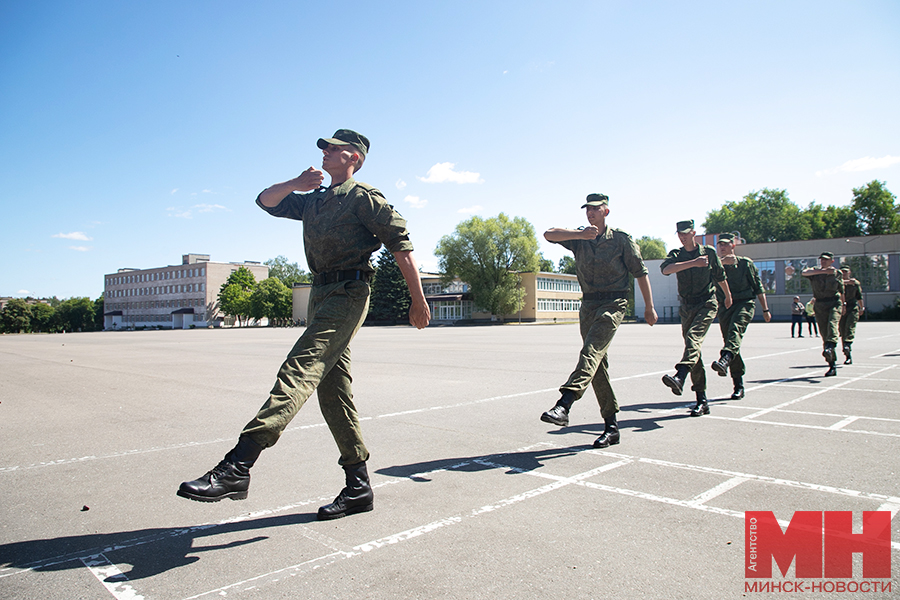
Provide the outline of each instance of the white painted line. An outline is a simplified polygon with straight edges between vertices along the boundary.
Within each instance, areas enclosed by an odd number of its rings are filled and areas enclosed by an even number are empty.
[[[819,390],[810,393],[790,401],[785,402],[770,408],[742,417],[743,420],[750,420],[785,407],[834,390],[842,388],[850,383],[864,379],[868,376],[863,376],[853,378]],[[897,365],[890,365],[871,373],[876,374],[893,368]]]
[[[871,357],[869,357],[873,359],[886,357],[889,355],[900,355],[900,349],[896,349],[898,350],[889,351],[878,355],[875,355]],[[891,336],[887,336],[885,337],[889,337]]]
[[[144,596],[137,594],[130,584],[128,578],[119,570],[117,566],[111,563],[102,553],[94,556],[82,558],[81,561],[117,600],[144,600]]]
[[[832,430],[840,430],[844,427],[856,421],[860,417],[853,416],[849,416],[826,428]]]
[[[708,501],[730,490],[748,480],[747,478],[739,477],[733,477],[706,491],[692,498],[688,503],[693,506],[698,506],[704,504]]]
[[[896,394],[900,395],[900,390],[870,389],[845,387],[841,390],[863,393],[886,394]],[[794,384],[783,383],[777,386],[781,387],[808,389],[808,385]],[[900,384],[900,380],[886,380],[892,383]],[[873,381],[873,379],[867,378],[867,381]]]
[[[878,511],[890,511],[892,520],[900,510],[900,503],[886,502],[876,509]]]
[[[716,419],[737,422],[762,424],[789,427],[827,431],[833,431],[831,427],[794,423],[771,421],[756,419],[749,421],[745,417],[737,418],[724,417],[719,415],[705,415],[704,418]],[[858,429],[850,429],[844,428],[836,431],[866,435],[893,437],[900,437],[900,434],[891,433]]]

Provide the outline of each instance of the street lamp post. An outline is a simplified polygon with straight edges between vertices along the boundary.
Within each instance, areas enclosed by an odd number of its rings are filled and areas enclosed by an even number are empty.
[[[867,258],[867,245],[872,242],[880,238],[882,236],[876,236],[870,239],[869,239],[864,242],[848,239],[845,240],[846,243],[851,243],[858,244],[863,246],[863,257],[867,276],[870,269],[870,264]],[[865,310],[863,316],[864,320],[868,321],[869,306],[866,289],[862,281],[861,281]]]

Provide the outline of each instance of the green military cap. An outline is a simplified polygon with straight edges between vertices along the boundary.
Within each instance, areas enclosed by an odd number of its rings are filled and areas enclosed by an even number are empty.
[[[723,233],[718,235],[718,242],[734,243],[735,236],[731,233]]]
[[[352,130],[346,129],[340,129],[335,132],[332,138],[320,138],[317,142],[318,148],[325,149],[329,144],[337,146],[344,145],[350,145],[357,149],[365,158],[370,146],[369,140],[361,134]]]
[[[676,231],[679,233],[685,233],[694,230],[694,220],[688,220],[684,221],[679,221],[676,225]]]
[[[846,265],[841,267],[841,271],[851,272],[851,268],[848,266]]]
[[[587,196],[585,204],[580,207],[585,208],[588,206],[595,206],[608,205],[609,201],[608,197],[604,194],[592,193]]]
[[[818,258],[823,258],[831,260],[833,260],[834,256],[832,252],[826,252],[828,251],[821,253]]]

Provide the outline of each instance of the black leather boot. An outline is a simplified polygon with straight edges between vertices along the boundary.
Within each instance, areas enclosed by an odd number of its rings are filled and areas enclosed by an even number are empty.
[[[541,421],[562,427],[567,426],[569,422],[568,412],[576,399],[574,393],[570,391],[564,391],[554,407],[549,410],[544,412],[540,417]]]
[[[690,416],[695,417],[709,414],[709,410],[708,403],[705,391],[697,391],[696,394],[697,401],[695,406],[691,409]]]
[[[358,513],[372,511],[374,507],[373,502],[373,495],[365,462],[343,466],[346,478],[346,486],[335,499],[333,503],[318,508],[317,520],[331,520]]]
[[[843,345],[843,351],[845,358],[844,364],[852,364],[851,349],[851,345],[852,344],[848,343]]]
[[[734,386],[734,391],[732,395],[731,394],[731,399],[735,400],[744,398],[745,392],[741,374],[736,376],[732,375],[733,382]]]
[[[835,349],[835,345],[831,344],[826,344],[823,350],[822,354],[828,364],[831,365],[836,362],[837,359]]]
[[[827,377],[836,376],[837,373],[836,366],[835,362],[829,362],[829,368],[827,372],[825,373],[824,377]]]
[[[201,502],[214,502],[226,498],[234,500],[247,499],[250,480],[249,470],[254,464],[263,449],[248,436],[241,435],[237,444],[216,467],[198,479],[182,483],[177,493],[178,496]]]
[[[720,376],[724,377],[727,374],[728,368],[734,356],[730,351],[722,350],[719,359],[711,364],[712,369]]]
[[[678,396],[682,395],[683,386],[690,370],[690,368],[686,366],[678,366],[676,369],[676,373],[674,376],[670,375],[664,375],[662,379],[663,383],[671,389],[674,394]]]
[[[593,447],[598,448],[606,448],[612,445],[620,444],[620,433],[618,429],[615,414],[610,418],[604,418],[605,426],[603,434],[596,439],[593,444]]]

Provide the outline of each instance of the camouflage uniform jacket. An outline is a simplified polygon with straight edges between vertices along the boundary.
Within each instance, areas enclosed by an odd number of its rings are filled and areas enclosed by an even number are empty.
[[[264,207],[257,197],[257,204],[264,210],[274,216],[304,221],[303,233],[305,250],[308,266],[313,274],[344,270],[357,270],[372,273],[371,255],[383,245],[391,252],[414,250],[406,228],[406,222],[386,200],[379,190],[351,178],[340,185],[328,189],[321,187],[309,193],[290,193],[275,207]]]
[[[677,272],[678,293],[684,304],[700,304],[713,294],[713,289],[718,282],[724,281],[726,277],[721,261],[717,255],[715,249],[710,246],[700,245],[692,251],[688,251],[683,247],[671,250],[660,266],[661,271],[670,265],[693,260],[704,254],[708,256],[708,268],[690,268]]]
[[[730,291],[734,302],[752,299],[763,293],[762,286],[758,271],[752,260],[746,257],[736,256],[736,263],[732,265],[723,264]],[[720,305],[724,307],[724,293],[719,286],[715,286],[716,295]]]
[[[860,288],[860,282],[855,279],[851,279],[844,283],[845,302],[850,310],[857,308],[859,300],[862,300],[862,296]]]
[[[833,274],[822,274],[807,276],[812,288],[813,294],[817,302],[823,301],[839,300],[840,294],[844,292],[844,285],[840,271],[837,271]]]
[[[607,226],[605,231],[593,240],[574,239],[555,242],[572,251],[575,257],[576,271],[579,284],[584,293],[628,291],[629,287],[628,273],[637,278],[647,275],[648,271],[643,261],[639,247],[627,233]]]

